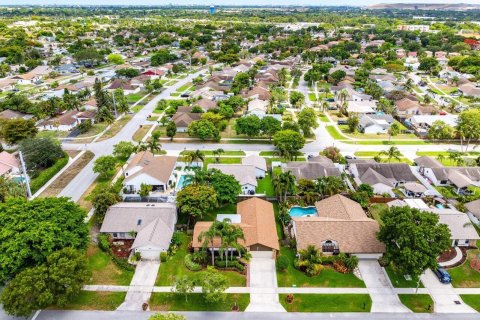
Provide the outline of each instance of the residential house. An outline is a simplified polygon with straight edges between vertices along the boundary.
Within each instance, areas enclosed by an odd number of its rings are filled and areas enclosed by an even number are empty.
[[[321,250],[322,254],[332,254],[347,253],[355,255],[361,258],[379,258],[385,250],[384,244],[377,240],[376,235],[379,230],[379,223],[373,219],[368,218],[364,211],[358,203],[341,195],[335,195],[315,203],[315,207],[317,211],[317,216],[301,217],[292,217],[293,232],[297,246],[297,250],[303,250],[312,245]]]
[[[217,216],[217,220],[223,221],[227,218],[232,224],[241,228],[244,234],[245,240],[238,239],[239,244],[243,245],[255,257],[263,257],[270,258],[275,257],[279,249],[279,241],[276,230],[275,216],[272,203],[258,198],[253,197],[247,200],[237,203],[237,214],[223,215]],[[201,233],[209,230],[213,222],[202,221],[195,224],[193,235],[192,247],[197,251],[203,248],[203,243],[199,238]],[[215,237],[212,243],[207,244],[208,249],[218,252],[221,246],[221,238]]]
[[[366,114],[361,116],[359,120],[359,131],[366,134],[384,134],[388,133],[390,127],[394,121],[395,121],[391,115],[383,114]]]
[[[41,131],[44,130],[70,131],[74,129],[78,125],[84,121],[89,121],[92,123],[94,122],[95,112],[88,111],[82,112],[75,110],[69,110],[71,111],[66,111],[62,114],[53,118],[43,121],[42,121],[37,125],[37,129]]]
[[[206,112],[210,110],[215,109],[218,107],[216,102],[210,99],[204,98],[201,99],[192,103],[193,106],[197,106],[201,108],[204,111],[202,112]]]
[[[458,87],[459,92],[463,94],[465,96],[473,97],[477,98],[480,97],[480,87],[471,82],[467,82],[467,83],[460,84]]]
[[[285,172],[289,171],[296,177],[297,181],[301,179],[312,180],[329,176],[340,176],[341,174],[340,170],[336,167],[332,160],[324,156],[317,156],[312,158],[311,158],[306,162],[287,162],[286,166],[282,169]]]
[[[429,180],[434,186],[452,186],[458,194],[470,194],[468,188],[472,186],[480,186],[480,167],[446,167],[436,159],[427,156],[423,156],[415,159],[416,164],[419,172]]]
[[[15,80],[8,78],[2,78],[4,79],[0,79],[0,92],[4,92],[13,90],[15,88],[14,84],[17,82]]]
[[[429,208],[428,211],[438,215],[440,223],[447,225],[450,230],[451,235],[452,247],[467,247],[469,246],[476,247],[476,243],[480,238],[475,228],[472,224],[469,218],[466,214],[451,208],[445,208],[441,209],[437,208]]]
[[[241,187],[241,194],[246,195],[254,195],[258,185],[257,180],[257,170],[255,166],[250,164],[208,164],[208,169],[216,169],[227,175],[233,175],[239,183]]]
[[[140,87],[138,86],[133,85],[131,81],[122,79],[114,79],[110,85],[107,89],[111,91],[114,90],[119,89],[123,89],[124,93],[128,95],[128,94],[137,93],[140,91]]]
[[[373,99],[372,96],[362,93],[359,92],[355,90],[350,86],[345,86],[344,90],[337,91],[335,96],[335,100],[338,104],[341,99],[342,92],[344,92],[346,96],[346,101],[355,101],[359,102],[366,101],[370,101]]]
[[[4,177],[8,177],[17,176],[21,174],[21,170],[20,169],[21,165],[19,160],[16,156],[15,154],[12,154],[5,151],[1,151],[3,152],[0,152],[0,176]]]
[[[139,253],[142,259],[149,260],[160,260],[160,252],[166,252],[169,248],[177,220],[177,215],[175,203],[124,203],[116,204],[110,207],[106,213],[100,231],[102,233],[110,235],[114,241],[130,240],[134,240],[131,248],[133,253]]]
[[[372,186],[376,194],[382,194],[387,193],[393,196],[393,189],[400,187],[409,182],[417,182],[417,179],[411,170],[410,166],[405,163],[353,163],[355,164],[350,164],[349,169],[355,180],[358,185],[364,183]]]
[[[251,155],[243,158],[242,159],[242,164],[245,165],[251,165],[255,167],[256,174],[256,178],[264,178],[267,172],[267,166],[265,158],[255,155]]]
[[[435,121],[442,121],[446,124],[452,127],[456,127],[457,123],[458,115],[448,114],[443,115],[415,115],[409,118],[408,122],[412,128],[420,136],[426,136],[429,130]]]
[[[152,188],[152,192],[165,192],[175,181],[174,171],[178,157],[161,155],[157,156],[148,151],[143,151],[134,155],[124,168],[124,194],[135,194],[139,192],[142,184],[150,185]]]
[[[33,115],[26,114],[16,111],[8,109],[6,109],[0,112],[0,119],[25,119],[25,120],[33,118]]]
[[[348,101],[347,111],[350,115],[350,113],[356,114],[359,116],[367,114],[374,114],[376,111],[376,102],[374,101]]]
[[[171,120],[175,123],[177,130],[177,132],[182,133],[184,133],[188,131],[188,126],[194,121],[200,120],[202,115],[201,113],[197,113],[177,111],[174,115]]]
[[[480,226],[480,199],[465,203],[465,208],[472,222],[473,222],[478,226]]]
[[[270,90],[266,87],[261,86],[257,84],[251,89],[247,91],[243,91],[241,96],[245,99],[258,99],[266,101],[269,101],[270,97],[271,97]]]

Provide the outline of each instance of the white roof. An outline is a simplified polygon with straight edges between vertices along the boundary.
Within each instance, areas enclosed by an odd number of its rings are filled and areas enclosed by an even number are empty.
[[[436,121],[440,120],[449,125],[453,127],[456,126],[458,117],[457,115],[448,114],[446,115],[416,115],[411,117],[410,120],[413,123],[424,123],[430,126]]]
[[[256,169],[253,165],[233,164],[209,164],[207,168],[210,169],[217,169],[224,173],[224,174],[233,175],[238,182],[239,182],[241,186],[248,184],[257,187],[256,173]]]
[[[257,155],[249,155],[251,156],[244,157],[242,160],[242,164],[247,165],[252,165],[256,168],[265,171],[267,171],[267,167],[265,158],[261,157]]]
[[[348,101],[348,106],[347,110],[350,114],[350,112],[357,113],[374,113],[376,108],[376,103],[373,101]]]
[[[429,209],[428,205],[421,199],[404,199],[403,201],[410,207],[412,208],[421,209]]]
[[[472,240],[476,240],[480,239],[480,237],[471,222],[467,214],[461,212],[454,209],[446,209],[430,208],[428,211],[438,215],[440,223],[445,224],[449,227],[451,234],[451,239],[455,240],[462,239]]]
[[[258,99],[254,99],[248,103],[248,111],[257,110],[266,111],[269,103],[268,101]]]

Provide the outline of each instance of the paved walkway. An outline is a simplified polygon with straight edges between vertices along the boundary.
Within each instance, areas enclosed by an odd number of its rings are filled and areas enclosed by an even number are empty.
[[[360,259],[358,267],[372,300],[372,305],[371,312],[411,312],[408,308],[403,305],[400,301],[385,273],[376,259]]]
[[[442,284],[431,270],[427,270],[421,277],[422,282],[432,298],[435,304],[434,311],[438,313],[472,313],[477,312],[467,305],[463,303],[460,297],[454,289],[451,284]]]
[[[160,261],[140,261],[137,265],[135,272],[125,298],[125,301],[119,306],[117,310],[128,310],[133,311],[142,310],[142,304],[149,301],[157,276],[160,265]]]
[[[275,261],[273,258],[259,257],[254,257],[256,253],[252,253],[254,256],[251,258],[249,266],[250,278],[250,303],[245,311],[248,312],[287,312],[279,302],[279,297],[277,291],[277,282],[275,265]]]
[[[439,265],[443,267],[447,266],[452,266],[461,261],[463,257],[463,254],[459,247],[454,247],[454,248],[456,252],[456,256],[450,260],[445,262],[440,262]]]

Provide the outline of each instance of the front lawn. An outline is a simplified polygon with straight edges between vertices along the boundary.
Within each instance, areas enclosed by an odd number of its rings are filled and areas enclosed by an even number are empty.
[[[474,250],[470,250],[467,252],[468,256],[466,261],[462,265],[448,270],[452,278],[452,286],[459,288],[480,288],[480,271],[477,271],[471,267],[471,260],[480,253],[479,249]],[[480,241],[477,241],[477,248],[480,244]]]
[[[464,302],[465,303],[477,311],[480,312],[480,294],[473,294],[469,295],[460,295],[461,298]]]
[[[335,126],[331,125],[328,125],[325,127],[327,131],[335,140],[339,140],[346,139],[344,136],[339,133]]]
[[[130,283],[134,273],[133,271],[127,271],[119,267],[113,262],[108,254],[102,251],[95,245],[91,242],[87,250],[88,267],[92,274],[90,284],[101,285],[115,285],[128,286]]]
[[[432,313],[433,311],[434,303],[430,295],[426,294],[399,294],[400,301],[407,307],[411,310],[416,313]]]
[[[133,93],[126,96],[127,100],[127,101],[129,104],[133,104],[137,102],[144,97],[147,93],[146,91],[141,91],[137,93]]]
[[[243,151],[228,151],[228,150],[221,153],[220,157],[227,156],[245,156],[245,152]],[[203,155],[208,156],[216,156],[213,151],[214,150],[202,150]],[[190,152],[194,152],[196,150],[186,150],[180,152],[180,155],[184,155]]]
[[[31,179],[30,183],[31,193],[34,194],[42,187],[51,179],[63,168],[68,164],[69,158],[65,152],[64,157],[58,159],[52,166],[41,171],[37,177]]]
[[[405,276],[396,271],[394,267],[388,265],[385,269],[392,284],[395,288],[416,288],[418,279],[417,277],[412,277],[412,280],[409,280],[405,279]],[[421,281],[420,280],[420,284],[419,288],[423,288],[424,287]]]
[[[195,281],[199,279],[201,275],[201,271],[197,272],[194,272],[187,269],[184,264],[184,258],[188,251],[188,247],[192,238],[183,233],[182,232],[181,236],[182,244],[173,256],[169,257],[167,261],[161,263],[155,284],[155,286],[170,286],[174,283],[175,279],[184,276],[188,276]],[[229,279],[229,286],[240,287],[246,286],[246,276],[234,271],[219,271]]]
[[[280,294],[280,302],[288,312],[370,312],[372,301],[368,294],[295,294],[293,303],[289,304],[285,301],[287,294]]]
[[[286,256],[289,261],[288,269],[284,272],[277,271],[278,287],[341,287],[345,288],[350,287],[359,287],[364,288],[365,286],[364,282],[356,277],[353,273],[342,274],[327,266],[324,269],[319,276],[310,277],[298,270],[294,268],[295,252],[293,249],[285,247],[281,247],[280,251],[280,255]]]
[[[145,136],[148,132],[152,126],[153,125],[141,125],[143,126],[139,127],[132,137],[132,140],[136,142],[140,142]]]
[[[230,157],[220,157],[218,163],[223,164],[241,164],[242,158]],[[204,161],[203,162],[205,171],[207,168],[208,164],[213,163],[217,163],[215,157],[205,157]]]
[[[268,197],[270,197],[275,196],[275,192],[273,187],[271,174],[267,173],[265,177],[262,179],[257,179],[257,181],[258,185],[256,189],[256,193],[260,194],[264,194]]]
[[[121,304],[125,300],[126,292],[110,292],[88,291],[81,291],[73,300],[66,305],[61,307],[57,306],[52,306],[47,309],[62,310],[93,310],[112,311],[117,309]]]
[[[150,309],[157,311],[231,311],[233,306],[236,304],[239,308],[240,311],[244,311],[250,302],[250,294],[227,294],[226,302],[218,303],[213,303],[209,304],[205,302],[202,294],[196,293],[188,294],[187,301],[184,295],[169,293],[153,293],[150,299]]]

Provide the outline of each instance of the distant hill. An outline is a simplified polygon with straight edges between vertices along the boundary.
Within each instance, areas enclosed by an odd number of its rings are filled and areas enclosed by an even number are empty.
[[[436,4],[430,3],[404,3],[386,4],[380,3],[382,4],[377,4],[368,6],[369,9],[399,9],[410,10],[408,9],[415,10],[446,10],[444,11],[452,10],[456,11],[471,10],[480,10],[480,4],[453,3],[449,4],[445,3],[440,3]]]

